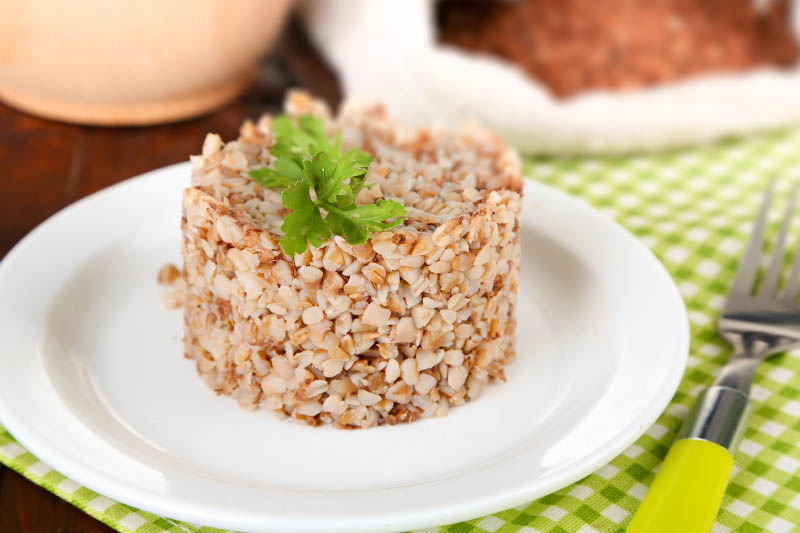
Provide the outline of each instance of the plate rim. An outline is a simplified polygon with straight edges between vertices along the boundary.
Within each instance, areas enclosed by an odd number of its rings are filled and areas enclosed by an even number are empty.
[[[99,471],[87,460],[62,451],[54,441],[49,439],[16,415],[4,392],[0,389],[0,422],[25,449],[64,475],[99,494],[147,512],[209,526],[250,531],[265,529],[332,531],[331,526],[349,531],[394,531],[429,527],[433,524],[441,525],[491,514],[531,501],[570,485],[588,475],[617,456],[646,432],[667,407],[679,386],[686,368],[690,345],[690,330],[687,310],[675,281],[653,252],[617,221],[603,214],[584,200],[525,176],[526,196],[539,189],[560,197],[597,221],[610,227],[617,236],[635,245],[665,283],[680,330],[675,332],[676,343],[670,375],[663,379],[660,394],[642,409],[641,413],[602,447],[583,456],[570,467],[568,473],[545,484],[537,483],[514,487],[502,493],[484,495],[478,502],[472,501],[425,510],[387,515],[339,518],[294,516],[234,515],[223,507],[209,509],[184,499],[166,498],[160,494],[131,484],[123,478]],[[122,181],[91,194],[63,208],[39,224],[17,243],[0,262],[0,275],[29,246],[33,246],[44,229],[82,210],[85,205],[113,191],[132,187],[165,174],[188,173],[192,163],[183,162],[150,171]]]

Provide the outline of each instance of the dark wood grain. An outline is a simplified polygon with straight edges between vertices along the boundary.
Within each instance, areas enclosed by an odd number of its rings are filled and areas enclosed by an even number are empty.
[[[221,134],[224,139],[234,138],[242,121],[280,108],[284,92],[290,87],[305,87],[335,106],[340,99],[340,89],[335,77],[312,48],[296,22],[292,22],[269,55],[262,63],[255,83],[240,99],[206,116],[173,124],[148,127],[114,128],[87,127],[64,124],[29,116],[0,104],[0,259],[4,256],[24,235],[49,216],[78,199],[117,182],[153,169],[186,160],[190,154],[199,153],[205,133],[212,131]],[[0,465],[0,531],[4,533],[109,532],[110,528],[7,468]]]

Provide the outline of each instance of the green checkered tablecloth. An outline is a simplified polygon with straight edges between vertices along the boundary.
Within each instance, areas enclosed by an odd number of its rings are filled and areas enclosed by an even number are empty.
[[[592,532],[623,531],[644,495],[675,434],[699,391],[711,382],[713,374],[729,357],[729,348],[714,332],[715,317],[723,304],[766,183],[772,175],[780,178],[778,190],[784,197],[791,183],[800,179],[800,128],[660,155],[605,158],[537,158],[527,162],[528,176],[587,200],[629,228],[663,261],[681,290],[689,312],[692,334],[692,347],[685,376],[669,408],[637,442],[601,469],[571,486],[523,506],[466,522],[427,530],[456,533],[511,532]],[[736,459],[736,467],[713,532],[800,531],[800,352],[780,355],[761,364],[752,393],[758,405]],[[110,500],[69,480],[30,454],[0,427],[0,461],[118,530],[128,532],[210,532],[215,530],[159,517]],[[775,210],[773,224],[778,224],[779,213]]]

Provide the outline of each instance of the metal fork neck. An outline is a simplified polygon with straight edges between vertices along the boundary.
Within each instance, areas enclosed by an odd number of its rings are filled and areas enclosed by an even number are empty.
[[[749,333],[738,331],[720,331],[733,348],[733,355],[726,365],[722,367],[715,381],[715,385],[734,388],[749,393],[754,376],[759,362],[769,355],[789,349],[798,345],[798,339],[761,333]]]
[[[735,454],[746,429],[752,409],[752,403],[747,394],[741,391],[722,386],[714,386],[702,391],[678,434],[677,439],[701,439],[717,443]]]
[[[715,381],[714,385],[732,388],[743,392],[749,394],[756,370],[761,359],[754,356],[740,355],[736,355],[721,369]]]

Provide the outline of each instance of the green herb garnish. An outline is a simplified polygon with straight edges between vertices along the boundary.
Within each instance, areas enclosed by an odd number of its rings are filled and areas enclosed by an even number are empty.
[[[356,197],[365,185],[367,170],[373,158],[365,152],[355,149],[342,153],[341,138],[337,131],[333,144],[325,133],[324,120],[310,115],[300,116],[296,123],[290,117],[283,115],[274,119],[271,125],[276,139],[270,153],[276,157],[274,168],[265,168],[249,171],[253,180],[265,187],[282,189],[282,200],[284,207],[290,210],[281,227],[284,234],[279,243],[287,255],[292,256],[305,252],[308,243],[317,248],[334,234],[343,236],[349,244],[364,244],[371,232],[388,229],[403,223],[407,211],[402,204],[394,200],[378,199],[375,204],[356,205]]]

